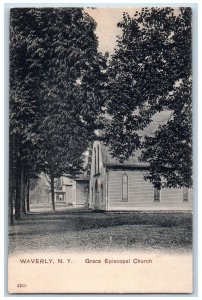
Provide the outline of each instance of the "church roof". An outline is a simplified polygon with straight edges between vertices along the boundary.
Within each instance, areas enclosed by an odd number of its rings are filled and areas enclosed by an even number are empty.
[[[139,161],[139,157],[141,153],[142,152],[138,149],[135,153],[135,155],[130,157],[122,163],[116,158],[111,155],[109,147],[105,146],[102,142],[101,145],[101,151],[103,163],[105,166],[118,167],[148,167],[149,165],[148,163],[142,162]]]
[[[111,155],[109,147],[105,145],[102,142],[100,143],[101,147],[101,151],[103,163],[105,166],[118,167],[132,167],[147,168],[149,167],[149,163],[143,162],[140,161],[139,158],[141,154],[141,150],[139,149],[135,151],[134,155],[129,157],[130,158],[126,160],[122,163],[116,158]],[[166,123],[170,117],[171,115],[171,111],[163,111],[159,113],[154,114],[153,121],[142,131],[137,132],[144,137],[146,135],[150,136],[154,135],[155,132],[160,124],[162,125]]]

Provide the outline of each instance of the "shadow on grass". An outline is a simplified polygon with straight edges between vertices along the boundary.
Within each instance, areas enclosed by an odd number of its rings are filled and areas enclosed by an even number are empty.
[[[158,213],[135,213],[127,214],[128,213],[119,214],[94,212],[88,211],[90,212],[78,212],[74,213],[62,212],[46,213],[40,214],[38,213],[26,215],[21,221],[17,221],[16,225],[10,227],[10,236],[23,235],[30,235],[40,233],[44,235],[52,233],[59,233],[67,231],[82,231],[86,230],[120,226],[125,225],[148,225],[160,227],[192,227],[192,215],[189,213]],[[23,230],[19,229],[23,226]]]
[[[31,214],[24,216],[23,220],[17,221],[16,225],[10,226],[9,245],[9,253],[19,252],[52,250],[56,251],[79,250],[97,250],[101,249],[117,251],[127,249],[169,249],[173,250],[180,249],[183,251],[191,250],[192,240],[192,213],[124,213],[120,214],[114,213],[84,212],[67,213],[63,212],[53,213]]]

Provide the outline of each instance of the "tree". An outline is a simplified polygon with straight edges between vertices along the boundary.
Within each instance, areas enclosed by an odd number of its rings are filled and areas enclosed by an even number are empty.
[[[20,218],[23,203],[24,193],[20,193],[25,178],[24,173],[31,174],[32,164],[37,172],[43,171],[50,176],[53,204],[54,210],[54,178],[60,177],[64,172],[73,175],[82,168],[82,154],[94,137],[97,124],[96,120],[102,106],[101,87],[104,76],[102,71],[106,63],[106,59],[97,51],[98,43],[94,32],[96,27],[95,22],[80,8],[56,8],[36,9],[29,8],[25,9],[13,9],[11,16],[11,47],[10,55],[11,59],[10,86],[11,93],[10,98],[10,134],[16,139],[15,148],[13,152],[18,168],[16,172],[16,217]]]
[[[142,148],[142,154],[141,159],[150,163],[150,172],[145,177],[155,183],[163,176],[170,186],[191,186],[192,182],[191,175],[192,162],[191,157],[191,112],[191,8],[185,8],[176,9],[170,8],[144,8],[131,18],[128,14],[123,13],[123,21],[117,24],[122,30],[122,35],[118,39],[117,49],[110,62],[108,73],[109,78],[108,91],[107,111],[110,116],[108,120],[108,127],[104,137],[105,142],[110,144],[111,153],[122,161],[134,154],[136,149]],[[144,129],[150,124],[156,113],[168,109],[172,115],[165,126],[159,126],[154,136],[144,136]]]
[[[37,29],[36,22],[32,13],[33,9],[12,9],[10,15],[10,98],[9,105],[10,113],[9,134],[10,146],[9,157],[10,195],[9,199],[10,207],[10,222],[13,223],[13,203],[15,200],[15,218],[19,219],[25,209],[25,192],[26,186],[25,179],[28,179],[30,172],[36,172],[36,157],[33,156],[33,151],[38,139],[36,132],[39,118],[38,109],[40,101],[40,94],[39,87],[43,71],[42,64],[39,57],[37,58],[33,49],[32,43],[40,49],[39,41],[37,44]]]
[[[106,63],[106,59],[97,51],[98,43],[94,32],[96,24],[87,14],[83,13],[81,9],[61,9],[56,11],[54,22],[50,22],[49,31],[53,33],[50,41],[45,45],[52,50],[52,55],[47,61],[47,68],[42,86],[42,93],[43,101],[42,106],[43,122],[39,127],[41,142],[37,150],[41,164],[41,170],[49,176],[50,180],[53,210],[55,209],[54,198],[54,180],[65,174],[69,174],[69,176],[75,176],[82,168],[83,162],[82,155],[94,138],[97,120],[103,101],[99,90],[102,84],[102,71],[105,67]]]

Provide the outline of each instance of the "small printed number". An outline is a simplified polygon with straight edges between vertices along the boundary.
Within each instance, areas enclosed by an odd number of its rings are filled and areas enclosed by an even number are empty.
[[[28,286],[25,284],[17,284],[18,289],[19,288],[24,288]]]

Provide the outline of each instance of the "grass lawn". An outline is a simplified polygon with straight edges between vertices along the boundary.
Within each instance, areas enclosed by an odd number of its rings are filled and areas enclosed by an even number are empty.
[[[88,250],[98,251],[102,250],[109,251],[137,250],[146,251],[156,250],[173,251],[190,251],[192,247],[192,213],[124,213],[120,214],[114,213],[104,213],[87,211],[85,212],[68,210],[52,213],[34,213],[27,215],[21,220],[9,228],[9,253],[17,252],[48,251],[90,251]]]

